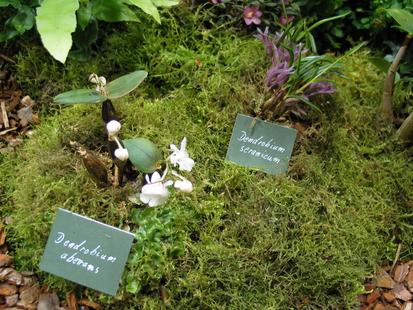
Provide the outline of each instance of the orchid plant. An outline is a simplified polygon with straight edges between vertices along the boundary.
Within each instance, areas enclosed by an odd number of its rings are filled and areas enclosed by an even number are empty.
[[[93,73],[89,77],[89,81],[95,85],[95,89],[84,89],[74,90],[60,94],[54,98],[54,102],[64,105],[70,105],[80,103],[102,103],[102,116],[107,134],[109,149],[114,165],[114,186],[123,184],[125,178],[127,179],[133,169],[146,174],[144,178],[145,184],[141,187],[141,192],[130,197],[130,200],[136,203],[140,202],[153,207],[164,204],[170,195],[168,188],[173,185],[175,189],[187,193],[193,192],[193,185],[188,179],[169,168],[169,164],[184,172],[190,172],[196,163],[190,158],[186,149],[187,141],[185,136],[181,142],[180,148],[173,144],[169,145],[171,153],[166,161],[162,160],[161,152],[154,143],[144,137],[122,140],[119,135],[122,127],[111,100],[119,98],[131,92],[147,77],[146,71],[135,71],[108,83],[105,77],[99,76]],[[95,174],[94,169],[106,170],[103,164],[100,164],[97,158],[92,158],[93,168],[90,168],[91,156],[89,151],[87,162],[83,157],[86,169],[94,175],[103,175],[102,170]],[[159,171],[165,166],[164,172]]]
[[[305,107],[302,103],[316,110],[321,111],[313,101],[317,96],[325,94],[331,94],[335,92],[333,85],[327,78],[327,73],[337,73],[342,57],[338,58],[328,55],[317,55],[314,39],[311,35],[310,31],[325,22],[346,16],[345,15],[333,17],[316,23],[308,28],[304,22],[300,21],[294,25],[292,18],[289,22],[283,23],[279,23],[281,30],[273,35],[270,34],[268,27],[263,31],[259,28],[256,36],[263,44],[270,59],[271,64],[266,74],[265,80],[268,96],[261,102],[259,114],[260,116],[268,119],[277,118],[287,113],[292,113],[301,118],[307,114]],[[361,44],[349,52],[351,55],[363,45]]]

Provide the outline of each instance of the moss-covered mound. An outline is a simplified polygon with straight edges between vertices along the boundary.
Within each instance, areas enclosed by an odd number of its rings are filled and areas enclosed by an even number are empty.
[[[259,66],[253,54],[263,51],[250,48],[240,56],[240,51],[233,50],[234,63],[241,61],[236,73],[210,69],[215,63],[198,70],[207,70],[210,79],[198,80],[200,88],[184,87],[160,99],[130,99],[114,104],[124,117],[122,137],[146,136],[162,148],[166,156],[169,143],[178,143],[185,135],[188,139],[188,150],[196,162],[193,177],[196,189],[189,195],[174,195],[165,206],[148,209],[132,205],[126,198],[132,189],[128,186],[121,189],[99,188],[91,181],[80,160],[68,145],[68,141],[75,140],[97,151],[105,152],[101,142],[104,134],[98,106],[76,106],[62,110],[60,114],[46,120],[17,153],[0,159],[1,216],[10,216],[9,234],[19,268],[39,272],[38,265],[57,208],[62,207],[121,228],[127,225],[136,233],[136,240],[131,251],[119,294],[114,300],[99,297],[108,309],[160,309],[168,302],[174,309],[263,309],[356,307],[356,294],[361,291],[363,278],[372,272],[378,263],[394,257],[396,244],[401,241],[405,246],[401,257],[411,257],[409,215],[412,202],[412,180],[413,176],[412,149],[398,146],[392,139],[392,130],[379,125],[376,120],[382,76],[377,75],[367,61],[366,53],[353,56],[344,66],[348,79],[337,80],[338,93],[326,108],[326,115],[310,128],[295,151],[288,175],[275,177],[240,167],[224,160],[236,112],[246,112],[246,103],[259,95],[247,80],[238,77]],[[62,289],[75,288],[78,292],[96,299],[95,293],[44,273],[44,283]]]

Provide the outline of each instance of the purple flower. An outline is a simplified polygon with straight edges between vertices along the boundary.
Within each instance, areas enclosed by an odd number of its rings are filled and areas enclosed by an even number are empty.
[[[287,62],[283,62],[275,65],[270,68],[267,73],[266,80],[266,85],[271,89],[282,86],[288,79],[289,75],[291,75],[294,71],[293,67],[289,67],[288,63]]]
[[[285,5],[287,5],[291,2],[288,0],[281,0],[281,2]]]
[[[280,24],[285,26],[286,25],[290,23],[294,20],[295,17],[293,16],[289,16],[286,18],[285,16],[281,16],[279,19]]]
[[[314,82],[316,83],[312,83],[305,89],[304,94],[307,98],[320,94],[330,94],[335,92],[336,91],[333,87],[331,83],[327,82]]]
[[[214,4],[218,4],[223,2],[223,0],[212,0],[210,1]]]
[[[258,25],[262,22],[261,21],[260,17],[262,16],[262,12],[256,7],[250,7],[248,6],[244,8],[243,15],[244,20],[246,24],[247,25],[251,25],[252,23]]]

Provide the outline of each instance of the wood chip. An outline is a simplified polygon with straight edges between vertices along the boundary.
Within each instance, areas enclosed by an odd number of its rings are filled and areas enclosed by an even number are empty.
[[[18,294],[16,294],[9,296],[5,297],[5,303],[8,307],[12,307],[16,305],[18,301]]]
[[[1,224],[0,226],[0,246],[4,245],[5,243],[6,237],[6,233],[5,229]]]
[[[0,254],[0,267],[8,266],[12,264],[13,258],[11,256],[4,254]]]
[[[81,305],[86,306],[93,309],[100,310],[103,308],[98,304],[92,301],[85,299],[83,299],[77,302],[79,303],[77,304]]]
[[[41,290],[36,286],[31,286],[27,287],[23,287],[20,292],[20,299],[17,304],[18,307],[22,307],[25,309],[35,309],[36,307],[37,302],[41,293]]]
[[[404,301],[408,301],[412,299],[413,296],[412,295],[406,288],[403,284],[401,284],[397,283],[394,288],[393,290],[396,297],[396,298]]]
[[[44,294],[40,295],[39,302],[37,308],[37,310],[58,310],[60,309],[58,295],[57,297],[56,293],[46,293],[48,294]]]
[[[0,296],[10,296],[16,294],[17,292],[18,291],[16,286],[4,283],[1,283],[0,286]]]
[[[71,310],[77,310],[77,302],[75,294],[72,292],[66,294],[66,300],[68,305],[68,309]]]
[[[413,303],[411,302],[407,302],[403,305],[402,310],[413,310]]]
[[[2,118],[4,128],[8,128],[10,127],[9,120],[7,115],[7,111],[5,106],[5,102],[3,101],[1,101],[0,104],[0,106]]]
[[[387,302],[392,303],[396,298],[396,297],[393,291],[387,291],[389,292],[384,292],[383,295],[384,298]]]
[[[375,280],[378,287],[391,289],[394,288],[395,284],[395,282],[385,270],[381,269],[379,269],[376,276]]]
[[[409,273],[409,270],[410,268],[408,264],[401,264],[403,265],[398,265],[395,270],[394,279],[395,281],[400,283],[403,282],[406,277]]]
[[[405,279],[405,282],[409,290],[412,291],[413,289],[413,268],[411,269],[409,273]]]
[[[385,310],[385,306],[381,303],[377,303],[374,307],[373,310]]]
[[[6,278],[7,283],[10,284],[19,286],[23,284],[24,282],[23,276],[18,272],[14,270],[8,274]]]
[[[381,295],[379,291],[377,290],[376,290],[370,294],[367,298],[367,300],[366,300],[368,304],[372,304],[376,302]]]

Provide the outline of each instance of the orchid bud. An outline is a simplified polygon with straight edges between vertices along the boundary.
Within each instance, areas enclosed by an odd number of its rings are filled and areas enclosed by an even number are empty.
[[[176,188],[183,192],[189,193],[193,191],[193,187],[192,183],[188,180],[184,179],[185,180],[179,180],[175,181],[174,186]]]
[[[89,77],[89,81],[94,84],[98,84],[99,83],[99,79],[97,75],[94,73],[92,73]]]
[[[120,148],[116,149],[114,153],[115,157],[122,161],[126,161],[129,157],[129,155],[127,149],[123,148]]]
[[[100,84],[103,86],[107,85],[106,84],[106,78],[102,76],[101,75],[98,79]]]
[[[108,132],[109,136],[111,136],[115,135],[120,131],[121,125],[118,121],[114,120],[112,120],[106,124],[106,128]]]

